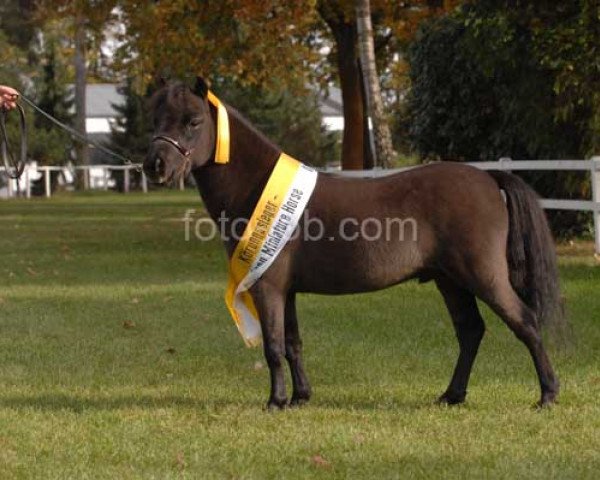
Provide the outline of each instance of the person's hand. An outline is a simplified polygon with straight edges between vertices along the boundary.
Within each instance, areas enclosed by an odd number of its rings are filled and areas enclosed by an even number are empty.
[[[16,90],[8,86],[0,85],[0,107],[8,110],[12,109],[16,107],[16,102],[18,98],[19,94]]]

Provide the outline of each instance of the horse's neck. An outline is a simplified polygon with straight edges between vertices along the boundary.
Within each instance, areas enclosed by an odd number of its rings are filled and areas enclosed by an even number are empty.
[[[280,154],[280,150],[240,116],[239,112],[228,108],[230,125],[230,159],[228,164],[210,164],[194,171],[194,176],[207,210],[215,221],[224,216],[230,222],[238,218],[249,219]]]

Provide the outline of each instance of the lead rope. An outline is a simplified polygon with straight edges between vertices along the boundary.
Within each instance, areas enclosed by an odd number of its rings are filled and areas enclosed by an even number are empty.
[[[19,192],[19,180],[24,170],[27,158],[27,129],[24,110],[21,106],[17,104],[17,111],[19,114],[20,136],[21,140],[20,157],[17,161],[14,156],[9,144],[6,128],[6,122],[7,110],[3,108],[0,111],[0,152],[5,168],[6,175],[10,178],[17,181],[17,192]]]
[[[24,111],[21,105],[17,103],[17,109],[20,115],[21,133],[21,158],[19,162],[15,162],[14,157],[8,146],[8,138],[6,132],[5,124],[6,110],[3,109],[0,115],[0,127],[2,138],[0,138],[2,145],[1,151],[7,174],[10,178],[18,180],[22,174],[25,167],[27,156],[27,131]],[[87,136],[70,127],[39,107],[31,100],[24,95],[20,94],[19,98],[23,100],[28,105],[74,138],[87,145],[95,148],[110,156],[119,160],[126,165],[135,167],[135,171],[141,172],[142,168],[141,164],[135,164],[130,160],[122,155],[92,140]]]

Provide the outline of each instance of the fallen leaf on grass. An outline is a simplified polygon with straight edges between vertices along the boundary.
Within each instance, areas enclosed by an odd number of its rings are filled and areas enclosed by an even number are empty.
[[[37,276],[39,275],[38,272],[37,272],[30,267],[26,267],[28,268],[26,269],[28,273],[32,276]]]
[[[264,364],[262,362],[258,361],[256,361],[253,367],[255,371],[258,371],[263,369],[264,368]]]
[[[311,463],[317,467],[329,469],[332,466],[330,462],[322,457],[322,456],[318,454],[311,457]]]
[[[181,452],[177,452],[176,456],[175,463],[178,469],[181,470],[185,469],[186,465],[184,453],[180,451]]]
[[[136,323],[130,320],[126,320],[124,321],[123,322],[123,327],[126,329],[132,329],[136,327]]]

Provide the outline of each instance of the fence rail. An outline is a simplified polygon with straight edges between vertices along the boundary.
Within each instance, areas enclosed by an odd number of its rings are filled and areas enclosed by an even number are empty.
[[[502,158],[498,161],[472,162],[468,165],[485,170],[520,171],[576,171],[589,172],[592,190],[592,200],[541,199],[541,204],[544,209],[557,210],[586,211],[593,212],[594,223],[595,249],[596,253],[600,255],[600,155],[587,160],[513,160],[509,158]],[[51,196],[51,177],[50,172],[55,171],[63,172],[76,170],[84,172],[84,187],[109,189],[110,175],[112,171],[123,171],[123,192],[130,192],[131,182],[131,170],[136,169],[137,165],[94,165],[92,166],[78,166],[69,168],[57,166],[26,166],[22,180],[24,194],[28,199],[31,195],[31,180],[42,175],[44,180],[44,191],[46,198]],[[385,176],[419,167],[407,167],[405,168],[384,170],[380,169],[355,171],[344,171],[325,169],[324,171],[349,177],[370,178]],[[7,193],[8,198],[14,196],[16,191],[16,183],[8,180]],[[148,187],[146,175],[142,172],[141,183],[142,191],[147,193]],[[101,181],[95,183],[91,180],[93,175],[101,177]],[[179,187],[183,189],[184,185],[182,180]],[[0,172],[4,171],[4,167],[0,167]]]

